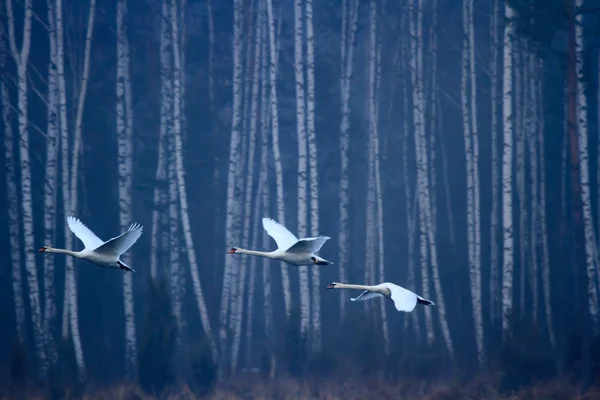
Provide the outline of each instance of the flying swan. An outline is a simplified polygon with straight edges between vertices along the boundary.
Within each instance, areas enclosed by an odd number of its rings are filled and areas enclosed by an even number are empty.
[[[276,242],[278,249],[270,252],[266,252],[250,250],[234,247],[229,250],[227,254],[246,254],[260,256],[283,261],[289,264],[299,266],[315,264],[318,265],[329,265],[333,263],[313,254],[319,251],[325,242],[331,238],[327,236],[322,236],[299,239],[286,228],[282,225],[270,218],[263,218],[262,223],[265,230]]]
[[[84,249],[78,252],[64,249],[59,249],[48,246],[44,246],[38,250],[38,252],[67,254],[74,257],[86,260],[105,268],[120,269],[135,272],[132,268],[128,266],[120,260],[120,256],[125,252],[138,240],[142,233],[142,226],[135,223],[131,225],[127,231],[120,235],[105,242],[99,238],[77,218],[69,215],[67,222],[70,229],[84,244]]]
[[[326,289],[353,289],[364,290],[358,297],[349,299],[352,301],[363,301],[383,296],[394,301],[395,306],[398,311],[411,312],[415,307],[417,303],[422,304],[426,306],[435,305],[435,303],[429,300],[427,300],[404,288],[395,284],[387,282],[372,286],[368,285],[358,285],[333,282]]]

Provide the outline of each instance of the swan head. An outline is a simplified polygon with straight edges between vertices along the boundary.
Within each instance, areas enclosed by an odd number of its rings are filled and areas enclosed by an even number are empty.
[[[238,249],[238,248],[233,247],[226,253],[230,254],[234,254]]]
[[[37,252],[46,252],[49,248],[50,250],[50,247],[45,245],[45,246],[42,247],[37,250]]]
[[[332,282],[328,287],[327,285],[327,289],[334,289],[335,287],[338,283],[336,282]]]

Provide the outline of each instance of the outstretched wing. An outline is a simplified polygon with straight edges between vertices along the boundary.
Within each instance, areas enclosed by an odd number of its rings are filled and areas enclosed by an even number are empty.
[[[371,292],[367,290],[363,291],[358,297],[354,298],[350,298],[351,301],[364,301],[375,298],[382,297],[384,296],[381,293]]]
[[[318,237],[308,238],[304,238],[299,240],[293,245],[287,249],[287,252],[296,253],[307,253],[312,254],[318,252],[326,241],[331,238],[327,236],[320,236]]]
[[[398,311],[411,312],[415,307],[417,303],[417,295],[411,291],[397,285],[389,283],[382,284],[389,289],[391,293],[391,298],[394,302],[395,306]]]
[[[277,245],[279,250],[286,250],[293,246],[297,241],[298,243],[298,238],[282,225],[272,219],[268,218],[263,218],[262,221],[263,227],[266,231],[275,241]]]
[[[105,243],[99,238],[88,228],[78,219],[72,216],[67,216],[67,223],[70,229],[76,237],[82,241],[86,250],[93,250],[103,245]]]
[[[129,249],[139,238],[141,236],[143,227],[136,223],[135,223],[130,226],[128,230],[119,236],[111,239],[95,250],[96,252],[114,256],[118,257]]]

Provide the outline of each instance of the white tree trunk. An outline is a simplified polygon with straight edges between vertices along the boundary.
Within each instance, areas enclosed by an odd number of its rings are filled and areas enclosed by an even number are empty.
[[[370,5],[370,58],[369,77],[371,92],[369,98],[370,131],[372,136],[373,166],[374,194],[376,210],[375,216],[377,229],[378,254],[377,258],[378,264],[378,271],[376,280],[380,282],[385,282],[384,265],[385,265],[384,250],[383,219],[383,198],[380,171],[379,126],[378,122],[379,118],[379,85],[381,73],[380,66],[379,40],[377,38],[377,4],[375,0],[371,0]],[[390,343],[387,320],[387,316],[385,310],[385,303],[380,301],[381,324],[384,342],[384,349],[387,355],[390,349]]]
[[[2,112],[4,127],[4,157],[6,173],[6,193],[8,205],[8,218],[10,241],[10,261],[11,261],[13,297],[15,305],[16,329],[18,338],[21,343],[25,343],[26,337],[26,331],[25,312],[21,264],[20,227],[18,219],[18,207],[19,203],[15,170],[15,165],[16,161],[14,151],[13,126],[12,115],[10,101],[10,94],[8,88],[8,74],[3,74],[0,79],[2,102]],[[7,49],[3,32],[0,36],[0,70],[6,71],[6,61]]]
[[[518,42],[519,43],[515,56],[515,72],[514,93],[516,117],[515,120],[516,168],[517,194],[519,201],[519,224],[518,229],[519,237],[518,241],[519,255],[519,306],[519,317],[523,320],[525,309],[525,266],[528,261],[526,255],[526,251],[528,247],[526,227],[527,218],[525,184],[525,157],[524,148],[525,144],[524,125],[524,108],[526,107],[525,98],[525,86],[524,84],[527,80],[526,76],[525,61],[526,56],[524,46]]]
[[[229,155],[227,186],[226,225],[225,223],[226,243],[230,246],[235,246],[240,240],[238,203],[238,199],[241,194],[236,193],[238,170],[243,168],[243,163],[239,166],[241,138],[242,114],[242,77],[243,73],[242,56],[242,4],[240,0],[234,0],[233,68],[233,116]],[[231,255],[225,255],[225,267],[221,297],[219,324],[219,341],[223,358],[227,348],[227,325],[229,316],[234,312],[229,309],[230,293],[234,291],[233,286],[235,281],[233,271],[235,261]]]
[[[591,197],[589,173],[587,106],[587,97],[585,91],[584,68],[583,61],[584,57],[583,38],[583,13],[577,12],[575,19],[576,64],[577,78],[577,111],[580,169],[581,197],[584,223],[588,292],[588,303],[590,315],[594,332],[598,330],[599,317],[598,306],[597,278],[598,258],[591,206]],[[576,9],[579,10],[583,5],[583,0],[576,0]]]
[[[463,37],[462,66],[462,94],[463,124],[467,170],[467,201],[468,241],[470,272],[471,300],[474,320],[478,362],[484,365],[485,359],[483,336],[483,326],[481,300],[481,267],[479,253],[479,231],[478,216],[479,212],[478,161],[477,123],[476,100],[476,74],[474,56],[474,51],[473,0],[463,0],[463,28],[465,33]],[[470,103],[469,100],[469,83],[470,85]]]
[[[447,323],[443,294],[439,277],[435,236],[433,230],[431,211],[431,198],[428,177],[428,155],[426,148],[424,116],[425,104],[423,85],[422,60],[423,41],[422,32],[422,20],[423,4],[420,0],[414,18],[410,18],[411,41],[410,62],[413,91],[413,114],[415,129],[415,151],[417,159],[417,169],[419,209],[421,236],[422,269],[426,274],[428,265],[427,254],[427,245],[429,245],[429,253],[431,260],[432,279],[438,298],[436,303],[439,308],[439,318],[444,338],[450,358],[454,359],[454,348]],[[429,289],[426,285],[428,279],[423,279],[424,283],[423,287],[424,291],[423,295],[426,297],[425,291]],[[431,345],[433,339],[433,329],[427,334]],[[429,314],[429,320],[431,317],[431,311]]]
[[[63,215],[64,218],[71,214],[70,173],[70,161],[69,150],[70,144],[67,117],[66,82],[64,66],[65,59],[64,54],[63,21],[62,0],[56,0],[56,23],[57,45],[57,57],[58,61],[57,66],[59,100],[59,117],[61,157],[61,167]],[[73,297],[70,292],[74,275],[73,267],[74,261],[72,257],[65,257],[65,276],[62,323],[62,336],[63,340],[67,340],[70,334],[69,327],[69,323],[70,303]],[[73,235],[65,222],[64,227],[65,249],[72,249]]]
[[[303,0],[294,0],[294,58],[295,80],[296,106],[296,123],[298,147],[298,165],[297,186],[298,190],[297,195],[298,217],[297,236],[302,238],[307,236],[308,208],[308,195],[307,184],[308,176],[307,171],[308,167],[307,156],[307,139],[305,125],[306,116],[305,113],[305,94],[303,46],[304,41],[303,26]],[[299,279],[300,313],[300,333],[306,339],[308,339],[310,323],[310,292],[308,272],[308,266],[298,266]]]
[[[306,0],[305,4],[306,8],[306,36],[307,48],[306,53],[307,75],[307,126],[310,181],[310,232],[311,236],[318,236],[319,232],[319,202],[318,161],[318,154],[315,129],[315,108],[314,39],[313,16],[313,0]],[[311,335],[312,350],[318,354],[321,350],[321,343],[322,339],[321,328],[321,303],[320,268],[312,268],[312,293],[311,297],[312,303],[312,330]]]
[[[270,90],[271,118],[272,144],[275,168],[275,172],[277,196],[277,210],[278,222],[285,226],[285,207],[283,189],[283,169],[279,144],[279,129],[278,108],[276,84],[276,70],[278,61],[275,40],[275,27],[272,6],[272,0],[267,0],[267,8],[269,39],[270,61]],[[286,316],[288,320],[291,314],[292,302],[288,270],[288,266],[282,262],[281,264],[282,286],[284,297]]]
[[[44,190],[44,243],[48,244],[55,243],[56,233],[57,193],[58,155],[59,136],[58,131],[58,94],[56,69],[57,59],[56,50],[55,9],[53,1],[47,0],[48,16],[49,56],[48,75],[47,122],[46,141],[47,146],[46,157],[46,172]],[[54,365],[58,359],[54,340],[56,305],[54,281],[55,277],[54,269],[55,257],[44,257],[44,324],[45,344],[50,365]]]
[[[347,267],[349,256],[350,239],[349,234],[349,151],[350,139],[349,135],[350,123],[350,99],[353,64],[354,42],[358,26],[358,14],[359,0],[348,0],[344,1],[342,35],[340,86],[342,110],[340,145],[341,168],[340,187],[340,206],[338,240],[338,251],[339,279],[343,282],[347,282]],[[345,318],[347,298],[341,291],[339,295],[341,319]]]
[[[526,106],[527,113],[526,136],[529,152],[529,165],[530,193],[531,199],[529,203],[531,208],[530,214],[530,255],[529,270],[532,301],[531,309],[533,320],[537,322],[538,316],[538,289],[539,285],[538,280],[539,271],[538,256],[539,240],[542,234],[540,227],[539,220],[538,169],[538,145],[537,137],[540,121],[536,119],[538,114],[537,107],[538,106],[537,93],[536,58],[534,54],[529,54],[527,65],[529,78],[527,84],[528,88],[527,107]]]
[[[254,183],[254,178],[256,151],[256,136],[258,121],[258,106],[259,80],[258,76],[260,64],[261,49],[260,45],[261,31],[262,24],[257,21],[254,39],[254,57],[252,61],[252,66],[249,78],[251,85],[251,100],[249,121],[250,125],[249,130],[249,143],[248,148],[246,174],[244,175],[245,187],[245,197],[244,202],[245,206],[242,233],[242,246],[249,249],[250,229],[253,202],[252,190]],[[237,309],[233,310],[235,313],[235,321],[231,363],[231,376],[236,373],[241,343],[243,314],[243,309],[247,279],[248,256],[242,260],[240,271],[238,278],[238,292]],[[250,321],[250,316],[247,316],[247,321]]]
[[[513,267],[514,261],[513,242],[512,178],[513,174],[512,167],[513,138],[512,89],[512,42],[513,28],[511,23],[505,23],[504,28],[504,36],[503,49],[504,53],[503,68],[503,147],[502,170],[502,202],[503,250],[502,289],[502,324],[503,336],[506,340],[509,331],[513,307]],[[513,10],[509,4],[505,4],[505,19],[510,20],[513,16]]]
[[[415,248],[416,226],[416,189],[414,196],[411,192],[411,184],[408,171],[409,171],[408,157],[409,121],[410,116],[408,88],[411,79],[405,77],[403,87],[403,138],[402,143],[403,147],[402,151],[403,155],[403,170],[405,201],[407,223],[408,245],[408,263],[407,286],[410,291],[417,292],[416,281],[415,255],[414,252]],[[407,328],[409,321],[412,321],[416,341],[420,344],[421,336],[421,332],[418,314],[412,312],[410,318],[405,318],[405,329]],[[407,47],[404,43],[401,49],[401,60],[409,60],[406,56]],[[409,71],[408,65],[405,65],[404,71]]]
[[[182,97],[180,89],[182,72],[181,74],[180,52],[174,51],[174,68],[173,101],[174,108],[173,119],[173,127],[175,139],[176,171],[178,186],[178,192],[180,204],[181,219],[186,251],[188,258],[194,291],[202,325],[211,349],[213,360],[216,361],[218,356],[217,349],[212,330],[202,290],[195,253],[190,224],[186,192],[183,161],[181,130],[181,121],[180,117]],[[173,46],[174,50],[179,48],[179,37],[177,21],[177,9],[174,3],[171,9],[171,19]]]
[[[539,140],[540,168],[540,183],[539,224],[541,232],[542,258],[542,284],[544,295],[544,303],[546,316],[546,320],[548,333],[552,347],[556,348],[556,342],[552,314],[551,299],[550,276],[550,262],[548,240],[546,217],[546,207],[545,150],[544,143],[545,131],[543,106],[542,78],[539,76],[536,89],[537,97],[537,113],[536,118],[539,123],[538,135]],[[541,61],[539,70],[542,70]],[[562,147],[566,149],[567,145]]]
[[[127,8],[126,0],[119,0],[117,7],[117,62],[116,93],[117,99],[116,108],[118,144],[119,197],[119,217],[121,231],[125,231],[132,220],[131,206],[133,165],[132,160],[132,113],[129,93],[131,89],[129,73],[129,54],[126,22]],[[123,276],[124,310],[125,320],[125,367],[126,375],[130,378],[134,378],[136,374],[136,361],[137,357],[132,280],[132,274],[124,271]],[[131,266],[131,251],[122,255],[123,262]]]
[[[95,12],[96,0],[90,0],[84,51],[84,56],[83,65],[77,98],[77,102],[72,157],[70,191],[70,198],[69,203],[71,215],[76,214],[78,208],[77,203],[79,175],[79,157],[81,153],[82,124],[89,73],[92,38],[95,16]],[[85,366],[78,322],[78,316],[77,293],[75,275],[71,265],[72,272],[69,276],[69,321],[73,341],[75,357],[80,381],[85,380]],[[60,32],[60,39],[62,44],[62,24],[57,22],[57,32]],[[72,237],[70,229],[67,234]]]
[[[25,0],[25,7],[21,50],[17,50],[14,17],[12,6],[12,0],[6,0],[6,7],[8,19],[10,51],[17,66],[18,78],[18,107],[19,113],[18,117],[21,188],[21,204],[23,227],[23,242],[26,249],[33,249],[34,243],[33,208],[31,181],[31,172],[29,148],[28,121],[28,83],[27,74],[31,42],[32,0]],[[25,251],[25,262],[29,292],[29,300],[32,317],[33,335],[40,376],[43,380],[47,373],[47,362],[44,345],[43,317],[41,311],[38,276],[35,257],[33,251]]]
[[[409,67],[410,71],[412,92],[413,124],[414,138],[417,162],[417,178],[416,195],[419,200],[419,240],[420,250],[422,294],[425,298],[429,298],[430,294],[427,249],[427,238],[426,231],[427,227],[424,222],[424,212],[422,198],[424,188],[422,184],[423,163],[422,154],[420,154],[419,139],[420,132],[422,128],[422,122],[420,114],[422,105],[420,99],[422,84],[418,58],[421,55],[419,49],[422,44],[421,24],[422,12],[422,0],[420,0],[416,9],[414,5],[410,6],[409,26],[410,36]],[[428,345],[432,344],[434,337],[433,322],[430,309],[425,308],[425,322]]]
[[[268,156],[269,126],[270,118],[269,113],[271,109],[269,100],[268,85],[268,64],[269,58],[267,53],[268,49],[266,18],[263,17],[262,22],[263,27],[261,38],[262,44],[261,87],[261,149],[260,172],[259,179],[261,183],[261,215],[269,215],[270,211],[270,206]],[[273,330],[273,311],[271,301],[271,280],[270,267],[271,263],[269,259],[265,258],[262,261],[262,276],[264,317],[266,345],[271,354],[271,366],[270,377],[273,378],[276,366],[275,363],[275,356]],[[261,248],[268,248],[269,237],[264,229],[260,229],[262,233],[261,236]]]
[[[170,132],[170,127],[172,111],[172,82],[170,76],[172,69],[169,47],[170,40],[169,17],[167,0],[163,0],[161,14],[160,58],[161,95],[160,134],[159,139],[157,171],[156,171],[153,203],[151,243],[152,248],[150,268],[151,266],[151,275],[153,279],[157,278],[158,257],[159,241],[158,236],[160,215],[165,213],[166,209],[165,201],[167,196],[165,195],[167,182],[167,140],[171,141]],[[162,248],[163,253],[167,251],[167,248]],[[169,184],[173,181],[169,180]]]
[[[499,249],[498,237],[499,211],[498,203],[499,195],[499,183],[498,137],[498,63],[498,6],[499,0],[492,0],[492,6],[491,25],[490,30],[492,39],[491,42],[490,91],[491,99],[491,149],[492,153],[491,158],[491,168],[492,174],[491,178],[492,188],[492,203],[490,225],[490,307],[490,318],[492,322],[497,320],[499,308],[499,257],[498,253]]]

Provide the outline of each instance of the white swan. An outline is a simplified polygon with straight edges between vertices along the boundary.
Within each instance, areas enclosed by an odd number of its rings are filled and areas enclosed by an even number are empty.
[[[325,242],[331,238],[327,236],[322,236],[299,239],[286,228],[282,225],[270,218],[262,218],[263,227],[266,231],[276,242],[278,249],[270,252],[266,252],[250,250],[234,247],[227,252],[230,254],[246,254],[260,256],[283,261],[289,264],[299,266],[315,264],[318,265],[329,265],[333,263],[313,254],[319,251]]]
[[[38,252],[57,253],[66,254],[78,258],[86,260],[106,268],[122,269],[135,272],[132,268],[128,266],[120,260],[121,254],[128,250],[139,238],[142,233],[142,226],[138,224],[132,224],[127,231],[120,235],[105,242],[99,238],[77,218],[69,216],[67,222],[70,229],[84,244],[84,249],[78,252],[64,249],[59,249],[48,246],[44,246],[38,250]]]
[[[415,293],[395,284],[387,282],[372,286],[368,285],[358,285],[333,282],[326,289],[353,289],[364,290],[358,297],[349,299],[352,301],[363,301],[383,296],[389,298],[394,302],[395,306],[398,311],[411,312],[415,307],[417,303],[422,304],[426,306],[435,305],[435,303],[415,294]]]

